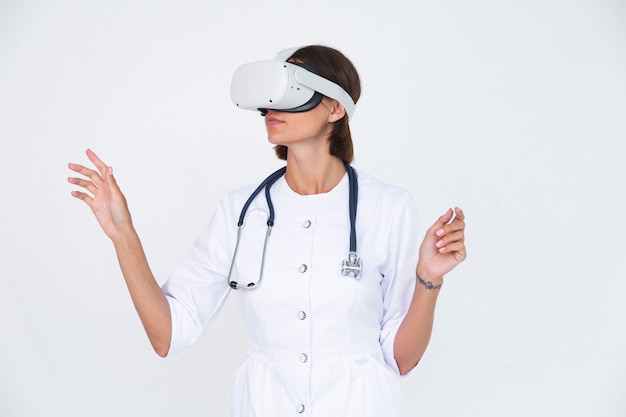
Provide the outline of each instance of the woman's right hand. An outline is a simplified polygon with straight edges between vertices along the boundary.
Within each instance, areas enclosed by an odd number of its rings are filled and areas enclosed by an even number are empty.
[[[97,169],[97,171],[78,164],[70,163],[68,168],[87,178],[69,177],[68,182],[83,188],[85,191],[73,191],[70,195],[83,201],[89,206],[106,235],[114,241],[119,237],[133,230],[132,221],[126,200],[115,180],[112,173],[112,167],[108,166],[89,148],[86,152],[87,156]]]
[[[105,233],[113,241],[121,268],[133,302],[152,345],[159,356],[166,356],[169,350],[172,332],[170,308],[166,298],[150,269],[138,236],[134,230],[125,197],[120,190],[112,174],[112,168],[108,166],[92,151],[88,149],[86,153],[89,159],[95,166],[97,171],[71,162],[68,168],[84,177],[68,177],[69,183],[82,187],[83,191],[73,191],[72,196],[85,202],[91,209]]]

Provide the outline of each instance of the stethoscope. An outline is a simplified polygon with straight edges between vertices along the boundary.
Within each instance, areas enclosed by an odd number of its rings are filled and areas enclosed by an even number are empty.
[[[287,167],[283,167],[271,174],[257,187],[244,204],[237,223],[238,227],[236,244],[227,280],[230,287],[234,289],[255,289],[262,283],[267,244],[274,222],[275,214],[273,205],[270,194],[271,187],[278,179],[284,175]],[[265,237],[263,248],[259,278],[256,282],[252,282],[246,285],[240,285],[235,281],[231,280],[231,276],[237,255],[241,233],[244,223],[244,219],[247,211],[252,202],[263,189],[264,189],[268,208],[267,231]],[[358,280],[361,276],[362,266],[362,261],[358,256],[356,250],[356,217],[358,194],[358,184],[356,172],[349,164],[344,161],[344,165],[348,174],[349,186],[349,207],[350,229],[350,244],[348,258],[342,262],[341,273],[343,275],[352,277]]]

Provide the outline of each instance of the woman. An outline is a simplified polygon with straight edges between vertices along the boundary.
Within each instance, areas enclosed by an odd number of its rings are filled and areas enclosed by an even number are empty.
[[[89,205],[107,236],[112,240],[130,295],[156,353],[164,357],[186,348],[206,335],[228,295],[234,295],[251,332],[247,359],[232,378],[232,416],[402,416],[406,414],[400,397],[399,376],[408,374],[422,357],[430,338],[436,301],[445,274],[465,259],[464,214],[459,208],[449,209],[429,228],[420,246],[418,238],[414,203],[406,191],[380,182],[348,165],[354,158],[347,113],[360,96],[359,76],[350,61],[338,51],[324,46],[309,46],[288,54],[289,70],[311,72],[341,87],[339,96],[320,95],[297,108],[261,108],[269,138],[279,158],[286,160],[286,170],[269,189],[275,220],[269,222],[270,202],[261,196],[250,201],[239,231],[239,214],[257,184],[233,191],[222,200],[205,230],[162,288],[155,282],[123,196],[113,176],[112,170],[89,149],[86,154],[97,170],[71,163],[68,168],[84,176],[68,178],[69,182],[85,189],[71,194]],[[350,197],[358,191],[355,227],[361,264],[344,261],[351,243]]]

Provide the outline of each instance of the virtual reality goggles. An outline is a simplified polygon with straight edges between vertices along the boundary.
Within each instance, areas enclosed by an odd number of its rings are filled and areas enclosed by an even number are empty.
[[[282,51],[274,60],[258,61],[242,65],[234,73],[231,84],[231,99],[236,106],[243,109],[259,111],[264,115],[268,110],[276,110],[284,112],[302,112],[307,111],[317,106],[324,96],[337,100],[344,108],[350,120],[355,110],[355,103],[347,92],[337,84],[316,74],[314,69],[306,64],[285,62],[289,57],[300,48],[292,48]]]

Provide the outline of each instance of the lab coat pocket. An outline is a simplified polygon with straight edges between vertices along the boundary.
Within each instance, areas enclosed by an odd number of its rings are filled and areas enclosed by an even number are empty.
[[[384,415],[390,417],[405,417],[407,416],[402,395],[402,389],[399,377],[381,361],[371,355],[363,358],[355,360],[354,366],[359,368],[360,373],[364,381],[363,385],[364,415],[370,417],[374,417]]]
[[[230,384],[231,386],[231,415],[234,417],[264,417],[263,408],[264,410],[264,383],[263,378],[262,365],[252,358],[248,357],[232,376]]]

